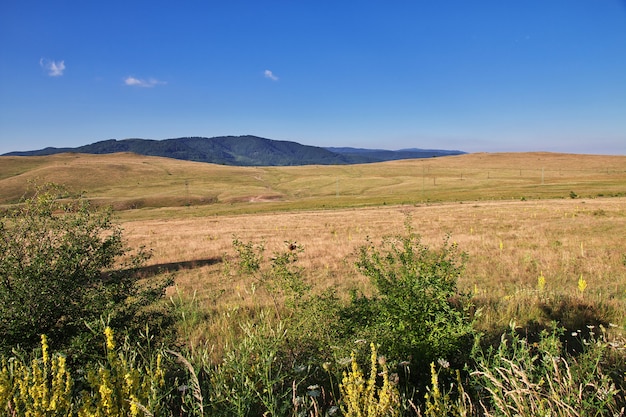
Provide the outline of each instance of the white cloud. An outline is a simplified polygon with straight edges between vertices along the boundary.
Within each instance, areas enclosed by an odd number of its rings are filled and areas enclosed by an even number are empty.
[[[162,81],[152,78],[146,80],[144,79],[140,79],[130,76],[128,76],[124,81],[125,85],[130,86],[149,88],[159,85],[166,84],[166,82]]]
[[[276,75],[275,76],[271,70],[265,70],[264,73],[265,78],[266,78],[270,79],[274,81],[278,81],[279,79]]]
[[[46,59],[42,57],[39,62],[40,66],[48,72],[48,75],[53,77],[62,76],[65,69],[65,65],[63,60],[59,61],[55,61]]]

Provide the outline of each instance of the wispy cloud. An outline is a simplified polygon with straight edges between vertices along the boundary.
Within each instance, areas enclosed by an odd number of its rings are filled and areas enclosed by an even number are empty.
[[[129,76],[123,80],[126,86],[131,86],[147,88],[151,88],[157,85],[162,85],[167,83],[153,78],[147,79],[141,79]]]
[[[274,81],[278,81],[279,79],[276,75],[275,76],[271,70],[265,70],[264,73],[265,78],[266,78],[270,79]]]
[[[45,58],[41,58],[39,62],[40,66],[48,72],[48,75],[53,77],[62,76],[65,69],[66,68],[63,60],[59,61],[50,60]]]

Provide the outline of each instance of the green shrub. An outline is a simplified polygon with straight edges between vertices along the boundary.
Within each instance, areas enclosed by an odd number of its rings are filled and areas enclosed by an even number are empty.
[[[160,298],[169,282],[162,281],[153,286],[139,287],[135,271],[149,256],[142,248],[132,255],[123,242],[121,229],[112,223],[110,210],[96,211],[83,198],[64,198],[68,194],[59,186],[47,185],[37,187],[33,196],[24,200],[19,206],[4,213],[0,219],[0,329],[0,353],[8,353],[17,346],[27,350],[37,347],[41,334],[49,335],[52,346],[63,347],[73,346],[80,351],[93,336],[88,326],[97,327],[101,317],[107,317],[110,325],[118,329],[141,323],[144,327],[146,320],[135,320],[142,309]]]
[[[306,284],[302,276],[303,269],[297,265],[299,255],[304,251],[303,247],[295,242],[285,241],[286,250],[279,252],[274,252],[268,263],[264,258],[265,248],[263,242],[256,245],[252,242],[244,243],[234,236],[233,246],[237,254],[237,263],[238,271],[251,277],[269,294],[273,301],[277,316],[281,318],[282,312],[287,311],[292,315],[302,307],[303,298],[309,297],[311,286]]]
[[[351,304],[342,312],[342,323],[347,335],[376,341],[390,357],[400,360],[406,359],[424,368],[439,358],[458,357],[466,343],[472,340],[472,323],[469,297],[459,293],[457,289],[457,281],[463,270],[465,255],[458,252],[457,244],[451,244],[447,238],[440,249],[434,250],[421,243],[420,237],[413,232],[407,221],[407,235],[385,238],[380,249],[371,244],[361,247],[357,264],[359,270],[371,280],[376,292],[372,297],[354,294]]]

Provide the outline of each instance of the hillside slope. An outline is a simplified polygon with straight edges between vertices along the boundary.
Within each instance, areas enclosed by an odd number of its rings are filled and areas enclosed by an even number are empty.
[[[554,198],[626,196],[626,156],[604,156],[537,153],[470,154],[437,158],[405,160],[353,165],[318,165],[283,167],[240,167],[184,161],[168,158],[143,156],[129,153],[107,155],[63,154],[39,157],[0,157],[0,204],[14,204],[28,192],[29,183],[53,182],[67,185],[71,191],[80,193],[97,203],[111,205],[118,210],[144,208],[171,207],[204,207],[195,215],[298,209],[310,209],[391,204],[412,204],[445,201],[509,200]]]

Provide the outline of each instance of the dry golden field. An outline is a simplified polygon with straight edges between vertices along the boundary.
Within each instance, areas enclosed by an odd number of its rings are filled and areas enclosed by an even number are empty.
[[[0,157],[0,204],[15,203],[25,194],[29,181],[50,181],[65,185],[97,203],[111,205],[119,210],[142,208],[194,206],[204,208],[194,211],[196,215],[270,212],[280,210],[335,208],[473,200],[511,200],[549,198],[568,198],[572,192],[581,197],[626,196],[626,156],[571,155],[543,153],[514,153],[492,154],[481,153],[456,156],[360,165],[273,167],[232,167],[129,154],[97,155],[65,154],[42,157]],[[139,218],[180,216],[177,211],[140,211],[126,214]]]
[[[589,314],[626,323],[626,156],[604,156],[525,153],[517,154],[479,154],[363,165],[280,167],[230,167],[126,154],[104,155],[65,154],[48,157],[0,157],[0,204],[12,204],[25,194],[30,180],[61,183],[99,204],[108,204],[116,208],[130,246],[144,245],[154,251],[149,264],[154,270],[173,271],[179,291],[188,296],[196,292],[197,300],[212,308],[269,303],[262,291],[254,291],[254,279],[233,273],[233,236],[244,242],[264,243],[267,256],[283,249],[285,241],[296,241],[305,248],[300,262],[306,277],[317,291],[333,286],[341,296],[354,286],[367,293],[369,285],[354,269],[355,250],[369,239],[378,244],[384,235],[403,233],[406,216],[425,243],[437,248],[447,236],[470,256],[460,286],[484,305],[482,323],[487,326],[506,325],[511,316],[523,320],[541,320],[541,304],[552,297],[579,297],[579,308],[602,309]],[[582,292],[577,283],[582,279],[588,285]],[[545,288],[538,285],[540,275],[545,279]]]
[[[197,294],[198,299],[210,306],[268,303],[261,293],[252,294],[254,279],[228,273],[228,261],[234,253],[232,243],[233,235],[245,242],[265,243],[267,255],[284,249],[284,241],[297,241],[306,249],[300,260],[308,281],[318,289],[336,286],[341,295],[353,285],[367,293],[368,283],[354,270],[355,249],[366,243],[368,237],[378,244],[384,235],[403,233],[405,219],[410,216],[411,224],[427,244],[437,248],[448,234],[469,256],[466,273],[460,283],[461,288],[474,293],[478,299],[489,300],[482,319],[485,325],[505,326],[512,315],[520,321],[534,319],[537,297],[548,297],[552,294],[567,294],[607,307],[611,320],[625,320],[626,294],[626,198],[613,198],[457,203],[253,214],[150,220],[124,221],[123,228],[131,246],[145,245],[155,251],[150,265],[160,265],[169,270],[181,268],[176,274],[176,284],[184,294]],[[588,285],[584,292],[579,291],[577,281],[582,277]],[[538,279],[541,274],[545,277],[545,288],[539,292]]]

